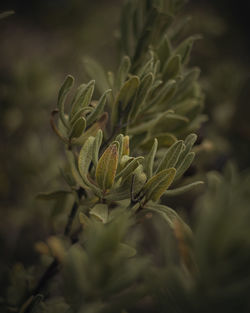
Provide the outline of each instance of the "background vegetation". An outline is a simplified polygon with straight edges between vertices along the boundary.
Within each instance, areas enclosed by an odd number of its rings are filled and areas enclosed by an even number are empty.
[[[38,192],[61,187],[60,170],[63,163],[60,144],[50,129],[49,118],[51,110],[55,107],[58,91],[65,76],[70,73],[77,77],[78,84],[88,79],[84,68],[83,57],[88,56],[96,58],[108,69],[116,69],[119,59],[114,40],[116,36],[122,1],[115,0],[97,1],[62,1],[7,1],[0,6],[1,11],[10,9],[16,12],[13,16],[0,21],[0,104],[0,129],[1,137],[0,148],[1,152],[0,161],[0,219],[1,223],[0,242],[2,254],[0,275],[2,291],[4,290],[9,270],[14,263],[21,262],[27,267],[33,264],[38,258],[38,254],[33,248],[36,242],[45,238],[57,230],[64,221],[63,214],[56,225],[51,225],[50,214],[56,214],[58,204],[50,203],[45,205],[35,200],[35,196]],[[183,13],[192,15],[192,19],[185,31],[186,35],[194,33],[202,34],[203,38],[196,43],[190,63],[201,68],[201,83],[206,96],[205,111],[209,118],[199,131],[198,155],[193,167],[189,171],[188,175],[204,179],[207,171],[215,170],[222,171],[228,160],[234,161],[240,170],[245,170],[249,165],[250,150],[249,101],[249,55],[250,49],[247,12],[247,2],[238,3],[226,1],[190,1]],[[172,207],[183,215],[191,225],[195,223],[197,206],[203,206],[193,200],[200,198],[200,203],[205,203],[208,196],[203,194],[204,190],[200,189],[193,193],[171,200]],[[61,204],[67,207],[67,202]]]

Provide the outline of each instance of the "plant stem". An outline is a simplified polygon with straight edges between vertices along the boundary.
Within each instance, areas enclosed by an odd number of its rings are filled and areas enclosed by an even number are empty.
[[[29,299],[33,296],[35,296],[43,291],[50,279],[51,279],[58,273],[59,269],[59,262],[55,257],[54,259],[44,273],[31,293],[29,297]],[[72,228],[73,221],[77,212],[78,205],[78,201],[76,199],[73,204],[71,211],[68,217],[67,223],[64,230],[64,236],[69,236]],[[84,189],[80,187],[77,191],[77,195],[79,199],[80,199],[83,194],[85,194],[85,190]],[[22,309],[24,305],[21,307],[22,313],[29,313],[31,308],[32,300],[27,306],[24,311]],[[24,303],[24,304],[28,301],[26,300]]]

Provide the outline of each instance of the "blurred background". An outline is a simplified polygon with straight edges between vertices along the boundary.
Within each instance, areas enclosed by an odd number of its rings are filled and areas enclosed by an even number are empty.
[[[21,1],[10,0],[1,2],[0,11],[14,10],[15,14],[0,21],[0,199],[0,244],[3,257],[0,275],[5,272],[5,267],[15,261],[20,261],[27,265],[32,264],[37,254],[30,248],[36,240],[44,238],[43,234],[52,229],[48,217],[51,213],[46,204],[37,202],[34,197],[38,192],[51,190],[61,186],[60,169],[63,163],[62,146],[51,130],[49,124],[50,112],[55,108],[58,90],[66,75],[71,73],[76,79],[76,86],[87,79],[84,71],[83,56],[91,56],[101,62],[108,71],[116,68],[119,57],[116,45],[117,32],[122,0],[52,0]],[[249,63],[250,47],[249,2],[228,0],[193,0],[188,3],[182,14],[193,16],[186,30],[187,34],[196,33],[202,34],[203,39],[196,43],[190,63],[202,69],[201,80],[206,97],[206,112],[210,118],[200,131],[200,139],[213,143],[213,148],[197,156],[197,166],[205,171],[213,169],[220,170],[228,159],[233,159],[242,170],[249,166],[250,152],[250,86]]]

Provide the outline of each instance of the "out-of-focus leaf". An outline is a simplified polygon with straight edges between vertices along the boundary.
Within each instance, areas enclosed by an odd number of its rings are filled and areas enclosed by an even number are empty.
[[[90,214],[93,216],[94,216],[100,220],[104,223],[107,223],[108,219],[108,206],[105,204],[97,204],[90,210]]]
[[[181,59],[180,55],[174,55],[174,56],[170,58],[163,70],[163,80],[166,81],[174,78],[180,73],[181,69]]]
[[[120,252],[128,258],[130,258],[136,255],[137,251],[136,253],[136,249],[126,244],[122,243],[120,243],[119,246]]]
[[[96,61],[91,58],[88,57],[87,59],[85,56],[84,61],[84,67],[86,71],[90,78],[95,79],[96,83],[96,85],[101,94],[105,92],[109,87],[106,74],[102,66]]]
[[[65,196],[72,193],[71,191],[62,190],[58,190],[58,191],[49,192],[39,193],[36,197],[37,199],[42,200],[55,200],[57,199]]]
[[[15,14],[15,11],[11,10],[7,11],[5,11],[1,13],[0,14],[0,20],[7,17],[12,15]]]
[[[194,35],[196,36],[191,36],[185,40],[176,48],[175,53],[180,55],[181,56],[181,60],[182,64],[186,64],[188,61],[190,53],[192,49],[193,44],[195,40],[201,39],[201,36],[199,35]]]

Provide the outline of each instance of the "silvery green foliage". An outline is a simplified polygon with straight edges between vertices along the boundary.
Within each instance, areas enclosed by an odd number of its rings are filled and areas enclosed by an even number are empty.
[[[155,137],[159,140],[161,146],[169,146],[179,138],[197,129],[206,118],[201,112],[203,107],[203,94],[197,81],[200,72],[198,68],[189,68],[188,63],[191,50],[194,43],[200,36],[191,36],[183,41],[178,40],[180,31],[186,24],[181,22],[175,22],[175,15],[181,7],[180,2],[172,1],[127,1],[122,12],[120,40],[122,58],[118,69],[116,73],[109,72],[106,74],[104,69],[96,62],[90,59],[84,60],[87,71],[92,78],[97,76],[96,83],[101,94],[108,88],[112,88],[112,95],[108,102],[108,110],[111,115],[111,131],[121,131],[131,135],[135,146],[148,150]]]
[[[157,300],[156,312],[217,312],[249,312],[250,303],[249,298],[250,273],[249,269],[250,253],[250,236],[249,225],[250,215],[249,204],[250,196],[249,187],[250,172],[239,173],[237,169],[229,164],[222,175],[214,171],[208,174],[208,187],[205,193],[196,204],[197,215],[196,224],[192,237],[184,235],[180,227],[175,228],[183,261],[191,271],[187,272],[175,265],[171,268],[166,266],[155,272],[157,279],[151,280],[157,283],[152,285],[152,290]],[[166,265],[169,260],[165,259]]]
[[[27,284],[28,271],[21,267],[14,277],[7,296],[7,308],[21,313],[62,312],[128,312],[138,306],[141,311],[145,310],[144,301],[149,300],[151,309],[157,306],[148,280],[156,269],[150,254],[143,250],[143,238],[148,236],[143,229],[144,221],[158,219],[167,240],[153,243],[160,249],[169,244],[175,246],[169,253],[171,264],[175,264],[182,271],[190,273],[193,266],[189,252],[183,253],[186,247],[178,249],[183,237],[191,238],[191,231],[174,210],[161,203],[162,196],[177,195],[188,191],[202,182],[196,182],[178,188],[172,187],[180,180],[193,161],[195,154],[192,149],[197,137],[192,131],[198,128],[204,118],[201,114],[203,98],[197,79],[200,72],[196,69],[188,69],[187,62],[192,45],[196,37],[191,37],[177,45],[174,40],[180,25],[173,25],[174,16],[181,6],[181,1],[127,1],[122,12],[121,25],[121,62],[116,74],[110,72],[106,74],[98,64],[90,60],[86,64],[87,70],[95,80],[79,85],[70,100],[69,95],[73,91],[74,79],[71,75],[67,76],[58,94],[57,108],[51,113],[51,125],[54,131],[65,144],[67,163],[62,174],[68,186],[67,189],[40,194],[38,198],[44,200],[56,200],[61,199],[60,206],[69,198],[74,199],[63,233],[53,236],[35,246],[38,252],[51,263],[38,282],[34,280]],[[100,96],[97,101],[94,96],[95,86],[99,90]],[[48,295],[55,296],[56,301],[47,300]]]

